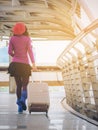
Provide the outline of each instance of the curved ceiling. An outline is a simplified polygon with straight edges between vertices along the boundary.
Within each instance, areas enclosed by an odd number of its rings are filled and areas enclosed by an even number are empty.
[[[73,3],[77,0],[0,0],[0,36],[10,36],[11,34],[11,30],[13,26],[16,22],[24,22],[26,25],[28,29],[30,36],[34,38],[45,38],[48,40],[71,40],[75,37],[74,33],[74,29],[72,27],[72,12],[74,7],[72,6],[74,5]],[[79,6],[79,4],[76,8],[76,13],[78,14],[80,13]]]

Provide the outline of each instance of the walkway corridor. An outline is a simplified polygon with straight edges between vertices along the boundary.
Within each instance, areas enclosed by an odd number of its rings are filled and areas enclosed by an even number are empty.
[[[48,114],[49,118],[48,120],[44,113],[31,113],[31,115],[30,115],[27,110],[24,114],[18,114],[17,111],[17,107],[15,103],[16,98],[15,94],[10,94],[7,92],[0,92],[0,130],[98,130],[98,127],[78,117],[77,117],[66,110],[62,107],[60,101],[63,99],[64,95],[63,87],[49,87],[50,97],[50,106]]]

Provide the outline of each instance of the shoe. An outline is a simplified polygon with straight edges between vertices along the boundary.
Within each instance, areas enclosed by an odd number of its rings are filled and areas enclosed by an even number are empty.
[[[21,94],[21,96],[20,100],[23,110],[26,110],[27,108],[26,103],[27,95],[27,91],[25,90],[23,90]]]
[[[21,104],[20,99],[17,99],[17,102],[16,102],[18,106],[18,112],[19,114],[23,113],[23,109]]]
[[[25,103],[26,102],[21,101],[22,109],[25,110],[27,109],[27,107]]]
[[[23,113],[23,109],[22,106],[18,105],[18,113],[21,114]]]

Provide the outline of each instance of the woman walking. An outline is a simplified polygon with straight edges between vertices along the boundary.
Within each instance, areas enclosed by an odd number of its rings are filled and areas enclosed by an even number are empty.
[[[36,70],[34,55],[31,44],[31,40],[28,34],[27,29],[24,23],[20,22],[18,24],[17,22],[13,28],[13,36],[10,38],[8,50],[8,54],[12,57],[12,61],[9,66],[8,70],[8,74],[9,72],[10,76],[14,76],[16,84],[16,88],[17,102],[16,102],[18,106],[18,112],[21,113],[28,108],[26,107],[27,91],[27,86],[29,82],[29,78],[31,74],[31,72],[32,68],[35,72]],[[30,66],[30,61],[31,59],[32,66]]]

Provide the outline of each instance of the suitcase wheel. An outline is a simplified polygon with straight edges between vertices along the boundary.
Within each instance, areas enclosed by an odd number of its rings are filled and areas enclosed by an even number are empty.
[[[31,114],[31,111],[29,111],[29,114]]]

